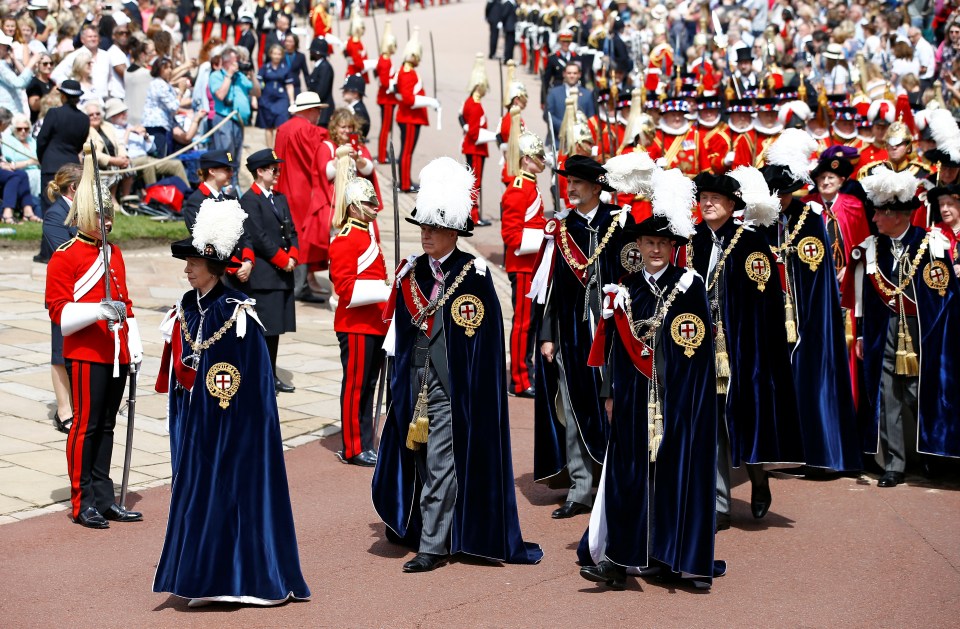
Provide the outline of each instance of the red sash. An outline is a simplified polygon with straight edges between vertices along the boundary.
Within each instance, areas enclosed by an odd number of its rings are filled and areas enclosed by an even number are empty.
[[[557,237],[562,241],[557,244],[560,249],[560,256],[567,264],[570,269],[584,287],[587,285],[587,269],[581,270],[574,268],[566,257],[563,244],[567,244],[573,261],[581,265],[585,265],[588,260],[587,256],[581,250],[574,239],[569,234],[567,231],[563,231]]]
[[[171,342],[165,343],[162,355],[160,368],[154,390],[160,393],[169,393],[169,375],[171,358],[173,361],[174,373],[178,383],[188,390],[192,390],[197,374],[196,370],[182,363],[182,339],[180,322],[178,318],[174,325]]]
[[[891,292],[895,291],[897,287],[893,284],[880,271],[881,280],[877,280],[877,273],[868,274],[871,284],[883,303],[894,313],[899,314],[898,306],[896,297],[888,297],[881,288],[881,286]],[[904,313],[908,316],[917,316],[917,307],[916,302],[909,298],[907,294],[903,292],[902,299]],[[917,272],[920,272],[918,268]]]
[[[625,313],[621,309],[616,309],[613,317],[623,345],[636,369],[646,377],[652,380],[654,353],[654,349],[642,341],[637,340],[633,334]],[[606,326],[609,319],[603,318],[598,325],[588,359],[588,365],[592,367],[601,367],[605,364]]]
[[[415,304],[408,286],[404,286],[404,282],[408,282],[416,291],[421,303],[425,304],[429,302],[429,298],[424,295],[415,279],[413,269],[401,281],[399,289],[402,294],[404,300],[407,308],[413,318],[416,317],[419,310]],[[424,331],[428,338],[432,336],[432,328],[436,314],[435,313],[426,319],[426,323],[427,327]]]

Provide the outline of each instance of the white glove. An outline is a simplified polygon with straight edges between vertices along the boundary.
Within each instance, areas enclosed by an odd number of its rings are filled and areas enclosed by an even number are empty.
[[[121,322],[126,320],[126,305],[123,301],[104,301],[100,302],[100,311],[98,317],[101,320],[106,320],[110,322]]]
[[[363,61],[363,68],[365,72],[375,70],[379,59],[367,59]]]
[[[735,152],[731,151],[726,154],[724,158],[723,163],[725,166],[729,166],[733,163],[735,156]]]
[[[135,318],[127,318],[128,334],[128,348],[130,355],[131,362],[139,365],[143,357],[143,346],[138,324]]]
[[[438,110],[440,106],[439,102],[436,98],[417,95],[415,99],[412,109],[420,109],[425,107],[429,107],[435,110]]]
[[[101,303],[87,303],[73,302],[65,305],[61,314],[61,329],[64,336],[69,336],[78,331],[102,319],[100,316],[101,308]]]
[[[551,169],[555,168],[556,164],[555,157],[554,153],[550,152],[545,154],[544,160],[547,167]]]
[[[727,49],[729,42],[727,35],[719,35],[719,34],[714,37],[714,41],[718,48],[723,49]]]
[[[498,136],[493,132],[487,129],[481,128],[478,134],[477,144],[484,144],[488,143],[495,142]]]

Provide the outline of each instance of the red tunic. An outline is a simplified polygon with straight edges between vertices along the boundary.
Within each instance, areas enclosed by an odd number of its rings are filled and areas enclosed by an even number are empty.
[[[499,127],[498,132],[501,143],[508,143],[512,122],[509,110],[502,118]],[[507,175],[507,168],[506,161],[504,158],[504,163],[501,170],[501,179],[504,184],[508,186],[512,184],[514,177]],[[520,121],[520,129],[521,133],[526,130],[526,126],[521,116]]]
[[[730,132],[726,124],[720,123],[711,129],[701,129],[707,152],[707,162],[712,173],[717,175],[726,173],[730,168],[723,163],[727,154],[731,152],[733,143]]]
[[[389,325],[383,320],[384,303],[376,303],[350,308],[355,282],[359,280],[387,281],[386,264],[381,249],[367,225],[350,218],[330,245],[330,278],[338,298],[338,305],[335,313],[334,328],[336,332],[385,336]]]
[[[600,154],[609,158],[616,155],[618,149],[622,142],[625,131],[625,127],[622,123],[615,121],[611,124],[606,121],[600,121],[598,116],[596,115],[588,119],[588,125],[595,144],[593,145],[603,147],[599,149]],[[611,133],[613,136],[613,141],[611,144]]]
[[[462,153],[465,155],[479,155],[485,157],[489,155],[487,143],[477,144],[480,129],[487,129],[487,124],[485,114],[482,105],[478,99],[471,95],[465,101],[462,109],[462,113],[466,128],[464,137],[462,143]]]
[[[730,167],[731,171],[741,166],[753,166],[757,155],[757,133],[753,128],[741,133],[735,132],[732,133],[732,149],[734,153],[734,160]]]
[[[369,76],[365,71],[364,62],[367,58],[363,43],[359,38],[352,37],[347,42],[344,49],[344,54],[347,60],[347,76],[355,74],[361,74],[365,82],[369,82]]]
[[[391,83],[395,75],[391,59],[389,55],[380,55],[376,68],[376,74],[379,84],[376,103],[379,105],[396,105],[396,100],[392,94],[388,93]]]
[[[870,168],[888,160],[889,156],[886,150],[877,148],[874,144],[864,145],[851,177],[858,180],[859,175],[862,170]]]
[[[757,168],[761,168],[766,164],[765,159],[765,152],[776,140],[779,136],[779,134],[772,135],[757,132],[757,137],[756,154],[753,165]]]
[[[414,67],[408,63],[404,63],[397,75],[395,97],[399,103],[396,118],[398,124],[429,125],[429,120],[427,108],[412,109],[416,96],[424,96],[426,93]]]
[[[322,249],[320,244],[323,239],[318,231],[319,225],[312,218],[323,204],[325,194],[322,188],[327,182],[326,173],[320,170],[316,157],[318,149],[328,137],[326,129],[312,124],[303,117],[295,115],[278,128],[275,146],[276,152],[285,162],[275,187],[276,191],[286,196],[297,231],[301,256],[300,263],[307,264],[321,263]]]
[[[98,303],[105,298],[105,293],[101,263],[102,255],[98,242],[82,233],[59,248],[51,258],[47,269],[45,303],[51,320],[60,326],[64,307],[70,303]],[[110,364],[114,363],[115,338],[113,332],[109,331],[106,321],[98,321],[63,338],[63,358],[96,363]],[[134,317],[125,278],[125,266],[119,247],[110,244],[110,272],[111,297],[126,304],[127,318]],[[129,364],[130,358],[127,342],[127,325],[120,328],[119,339],[120,349],[119,364]]]
[[[708,169],[707,151],[704,145],[704,134],[698,133],[695,128],[691,128],[683,135],[671,135],[658,130],[655,138],[648,151],[651,158],[656,160],[662,157],[669,157],[666,168],[679,168],[687,177],[694,177],[699,173]],[[679,146],[675,146],[678,142],[683,143]]]
[[[520,247],[525,229],[542,230],[547,223],[543,215],[543,199],[538,189],[535,175],[521,171],[504,193],[501,203],[501,235],[506,248],[505,265],[507,273],[533,273],[537,252],[521,255],[515,253]]]

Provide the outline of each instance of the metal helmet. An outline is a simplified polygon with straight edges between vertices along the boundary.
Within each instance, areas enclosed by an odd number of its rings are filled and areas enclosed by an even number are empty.
[[[542,159],[545,154],[544,142],[535,134],[528,131],[523,131],[519,138],[519,151],[521,156],[538,157]]]
[[[371,181],[362,177],[355,177],[346,184],[344,191],[344,199],[347,206],[359,205],[364,202],[370,203],[375,206],[379,206],[379,200],[377,196],[376,191]]]
[[[890,146],[899,146],[900,144],[912,142],[912,134],[906,124],[899,120],[890,125],[883,139],[886,144]]]

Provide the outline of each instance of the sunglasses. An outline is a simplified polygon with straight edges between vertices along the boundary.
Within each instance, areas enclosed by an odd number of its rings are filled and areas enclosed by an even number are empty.
[[[18,132],[23,132],[28,131],[31,129],[28,127],[15,127],[14,130]]]

